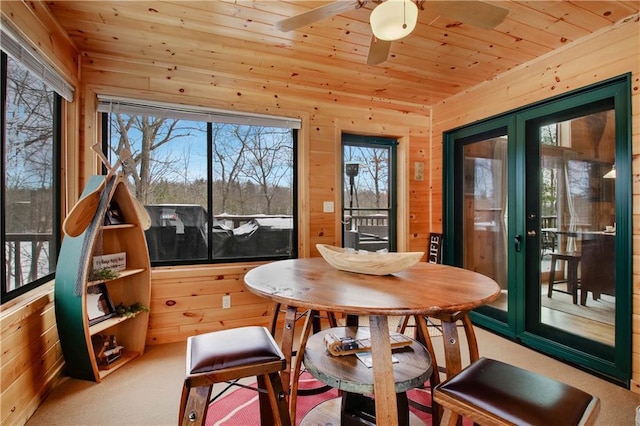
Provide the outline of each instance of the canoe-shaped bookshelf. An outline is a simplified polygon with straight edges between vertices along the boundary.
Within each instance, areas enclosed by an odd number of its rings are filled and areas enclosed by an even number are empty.
[[[56,314],[60,340],[65,360],[67,374],[72,377],[99,382],[127,362],[144,353],[149,316],[148,312],[142,311],[126,316],[118,316],[115,307],[121,304],[126,307],[133,305],[150,306],[150,265],[145,236],[136,208],[123,178],[119,175],[110,177],[105,185],[106,176],[92,176],[82,194],[83,198],[104,185],[94,217],[84,231],[75,237],[65,236],[60,252],[56,271],[55,292]],[[112,256],[126,259],[124,265],[118,265],[105,277],[95,278],[94,261],[97,256],[106,257]]]

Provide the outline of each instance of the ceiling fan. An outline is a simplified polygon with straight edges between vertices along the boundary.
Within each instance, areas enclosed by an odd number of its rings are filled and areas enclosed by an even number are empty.
[[[292,17],[284,19],[276,23],[276,28],[282,31],[287,32],[342,13],[361,8],[368,2],[379,3],[371,14],[371,22],[374,33],[371,39],[367,61],[367,65],[376,65],[387,60],[392,40],[400,39],[412,31],[417,17],[417,9],[423,10],[427,8],[439,15],[454,19],[484,29],[491,29],[500,24],[508,14],[509,10],[480,1],[435,1],[413,0],[337,0]],[[387,20],[395,13],[399,18],[403,29],[398,31],[398,34],[387,38],[375,35],[374,20],[381,21]],[[403,20],[409,20],[414,18],[414,23],[408,25]]]

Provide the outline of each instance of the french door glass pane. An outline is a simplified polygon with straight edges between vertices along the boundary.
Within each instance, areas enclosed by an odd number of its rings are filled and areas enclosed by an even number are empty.
[[[561,330],[613,346],[615,334],[615,196],[614,188],[615,177],[615,141],[614,110],[607,110],[539,127],[540,155],[541,167],[539,200],[540,204],[540,321]]]
[[[464,251],[463,267],[483,274],[495,280],[501,287],[502,295],[490,305],[500,310],[507,311],[507,254],[506,250],[507,228],[507,136],[505,135],[465,145],[463,155],[464,216],[463,221]]]

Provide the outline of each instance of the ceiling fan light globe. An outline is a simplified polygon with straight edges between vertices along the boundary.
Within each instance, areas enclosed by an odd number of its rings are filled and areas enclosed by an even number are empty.
[[[418,9],[415,3],[410,0],[387,0],[376,7],[370,14],[370,22],[373,33],[375,37],[381,40],[390,41],[398,40],[407,36],[413,31],[417,23]]]

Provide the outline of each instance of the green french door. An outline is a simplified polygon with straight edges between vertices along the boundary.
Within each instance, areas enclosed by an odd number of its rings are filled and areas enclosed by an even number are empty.
[[[445,133],[445,261],[492,277],[502,288],[501,296],[491,304],[478,309],[473,316],[475,322],[526,345],[592,371],[624,386],[629,387],[631,364],[631,202],[629,81],[626,77],[610,81],[463,128]]]

